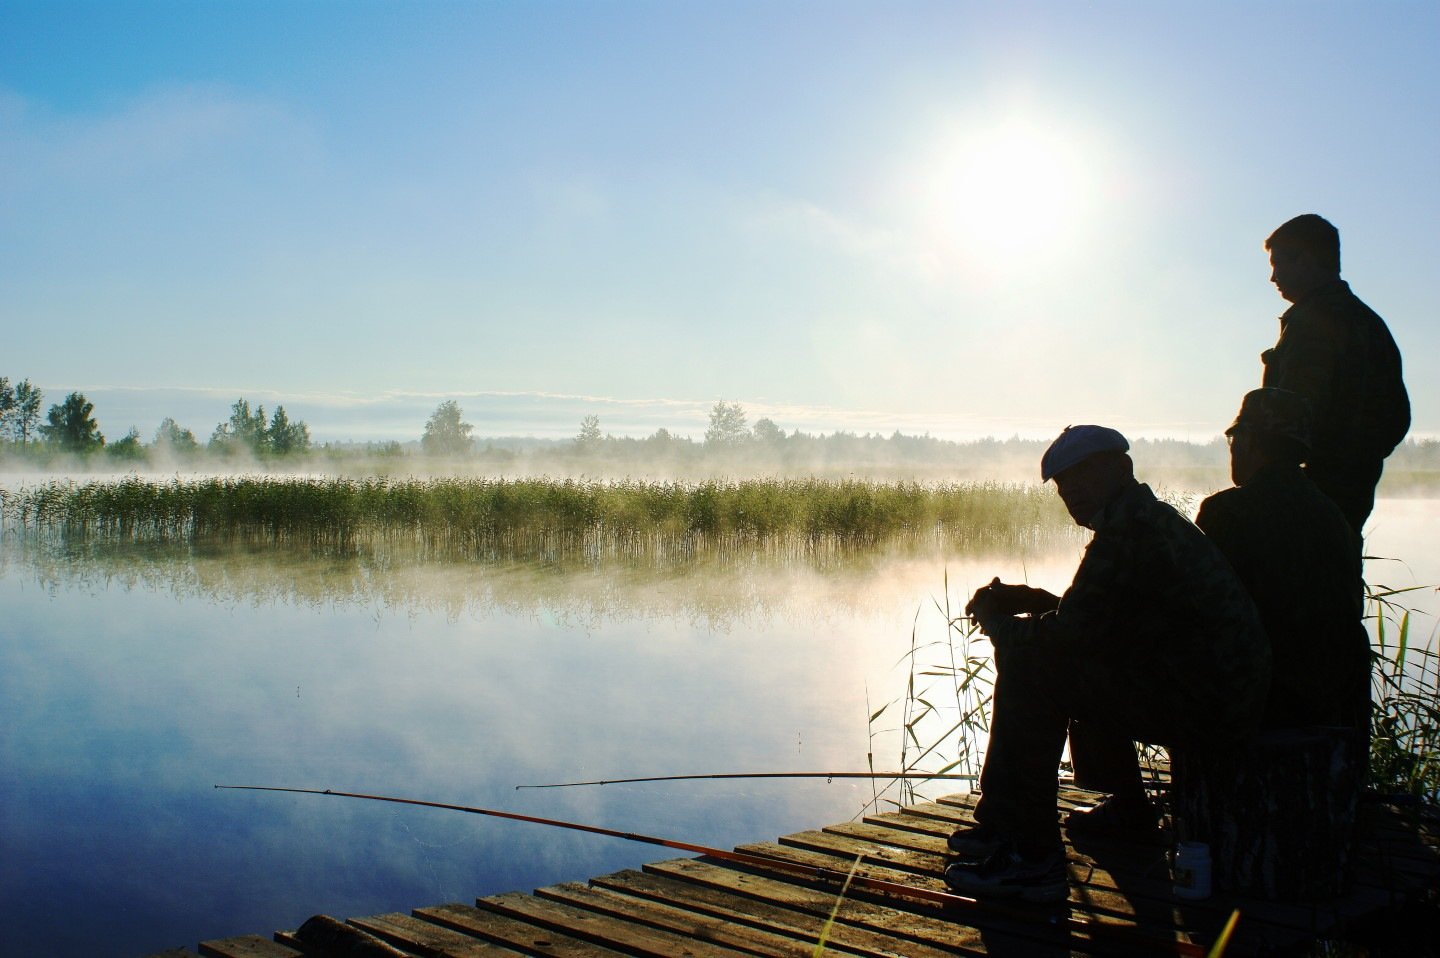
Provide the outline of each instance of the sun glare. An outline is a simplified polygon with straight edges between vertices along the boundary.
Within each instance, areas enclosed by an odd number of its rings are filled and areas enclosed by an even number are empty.
[[[932,165],[923,202],[934,233],[942,244],[963,260],[990,269],[1004,269],[1059,256],[1078,248],[1082,223],[1095,185],[1079,145],[1059,131],[1025,120],[1011,120],[987,128],[968,131],[953,138],[938,154]]]

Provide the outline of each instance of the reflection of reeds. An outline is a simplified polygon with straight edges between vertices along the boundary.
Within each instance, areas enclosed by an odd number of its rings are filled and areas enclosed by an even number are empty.
[[[403,541],[443,553],[500,557],[596,557],[602,555],[678,555],[735,550],[798,554],[899,541],[996,546],[1029,544],[1069,527],[1055,497],[1038,487],[992,483],[927,484],[763,479],[723,482],[611,482],[535,479],[315,479],[265,476],[155,482],[132,477],[113,482],[55,482],[8,492],[0,502],[7,528],[74,539],[148,542],[217,541],[308,545],[343,550]]]

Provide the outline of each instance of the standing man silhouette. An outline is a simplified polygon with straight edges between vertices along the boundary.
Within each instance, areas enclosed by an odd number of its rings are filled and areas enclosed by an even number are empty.
[[[1314,414],[1312,445],[1305,469],[1314,484],[1338,505],[1357,535],[1371,512],[1384,460],[1404,437],[1410,425],[1410,405],[1403,381],[1400,353],[1383,319],[1352,293],[1340,276],[1340,243],[1337,228],[1317,214],[1303,214],[1283,223],[1265,242],[1272,268],[1271,281],[1291,306],[1280,318],[1280,336],[1274,347],[1261,354],[1264,367],[1262,386],[1289,390],[1307,398]]]

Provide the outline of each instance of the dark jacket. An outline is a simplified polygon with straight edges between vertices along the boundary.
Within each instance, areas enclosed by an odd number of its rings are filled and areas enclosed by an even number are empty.
[[[1272,681],[1264,719],[1265,726],[1346,725],[1359,727],[1368,721],[1370,674],[1369,640],[1362,623],[1363,603],[1362,561],[1358,538],[1336,505],[1294,465],[1266,467],[1244,485],[1214,494],[1202,503],[1196,522],[1227,558],[1256,604],[1272,650]]]
[[[1313,418],[1311,463],[1333,466],[1356,460],[1379,464],[1405,436],[1410,424],[1410,406],[1403,380],[1400,353],[1384,321],[1352,293],[1347,283],[1338,279],[1304,296],[1280,317],[1280,336],[1275,346],[1261,354],[1264,367],[1262,386],[1288,389],[1306,397],[1311,403]]]
[[[1172,731],[1182,736],[1224,739],[1246,733],[1258,725],[1269,684],[1269,645],[1250,597],[1223,556],[1195,525],[1155,497],[1148,487],[1138,483],[1104,509],[1072,583],[1062,597],[1058,609],[1037,617],[1003,619],[990,634],[997,647],[1012,640],[1058,660],[1080,663],[1076,671],[1089,674],[1095,695],[1163,696],[1163,709],[1181,725]],[[1166,741],[1137,729],[1130,734],[1143,740]]]

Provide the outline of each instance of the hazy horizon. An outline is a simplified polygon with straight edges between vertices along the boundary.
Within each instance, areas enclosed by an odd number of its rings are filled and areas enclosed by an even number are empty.
[[[72,390],[82,392],[95,406],[95,419],[108,441],[120,438],[132,425],[148,443],[163,419],[170,417],[204,443],[216,425],[229,419],[232,404],[241,397],[270,411],[283,405],[291,418],[306,421],[315,443],[419,441],[427,419],[442,401],[458,401],[476,437],[574,438],[584,417],[597,416],[604,435],[641,439],[663,428],[677,436],[702,440],[716,399],[617,398],[538,392],[460,392],[440,394],[396,391],[374,396],[202,388],[87,387],[76,385],[44,388],[47,408]],[[926,435],[961,442],[987,438],[1049,439],[1070,423],[916,412],[905,414],[863,409],[722,399],[741,403],[749,425],[768,417],[784,432]],[[1147,423],[1128,418],[1105,421],[1133,439],[1175,439],[1204,443],[1220,436],[1230,420],[1211,424],[1197,422]]]

